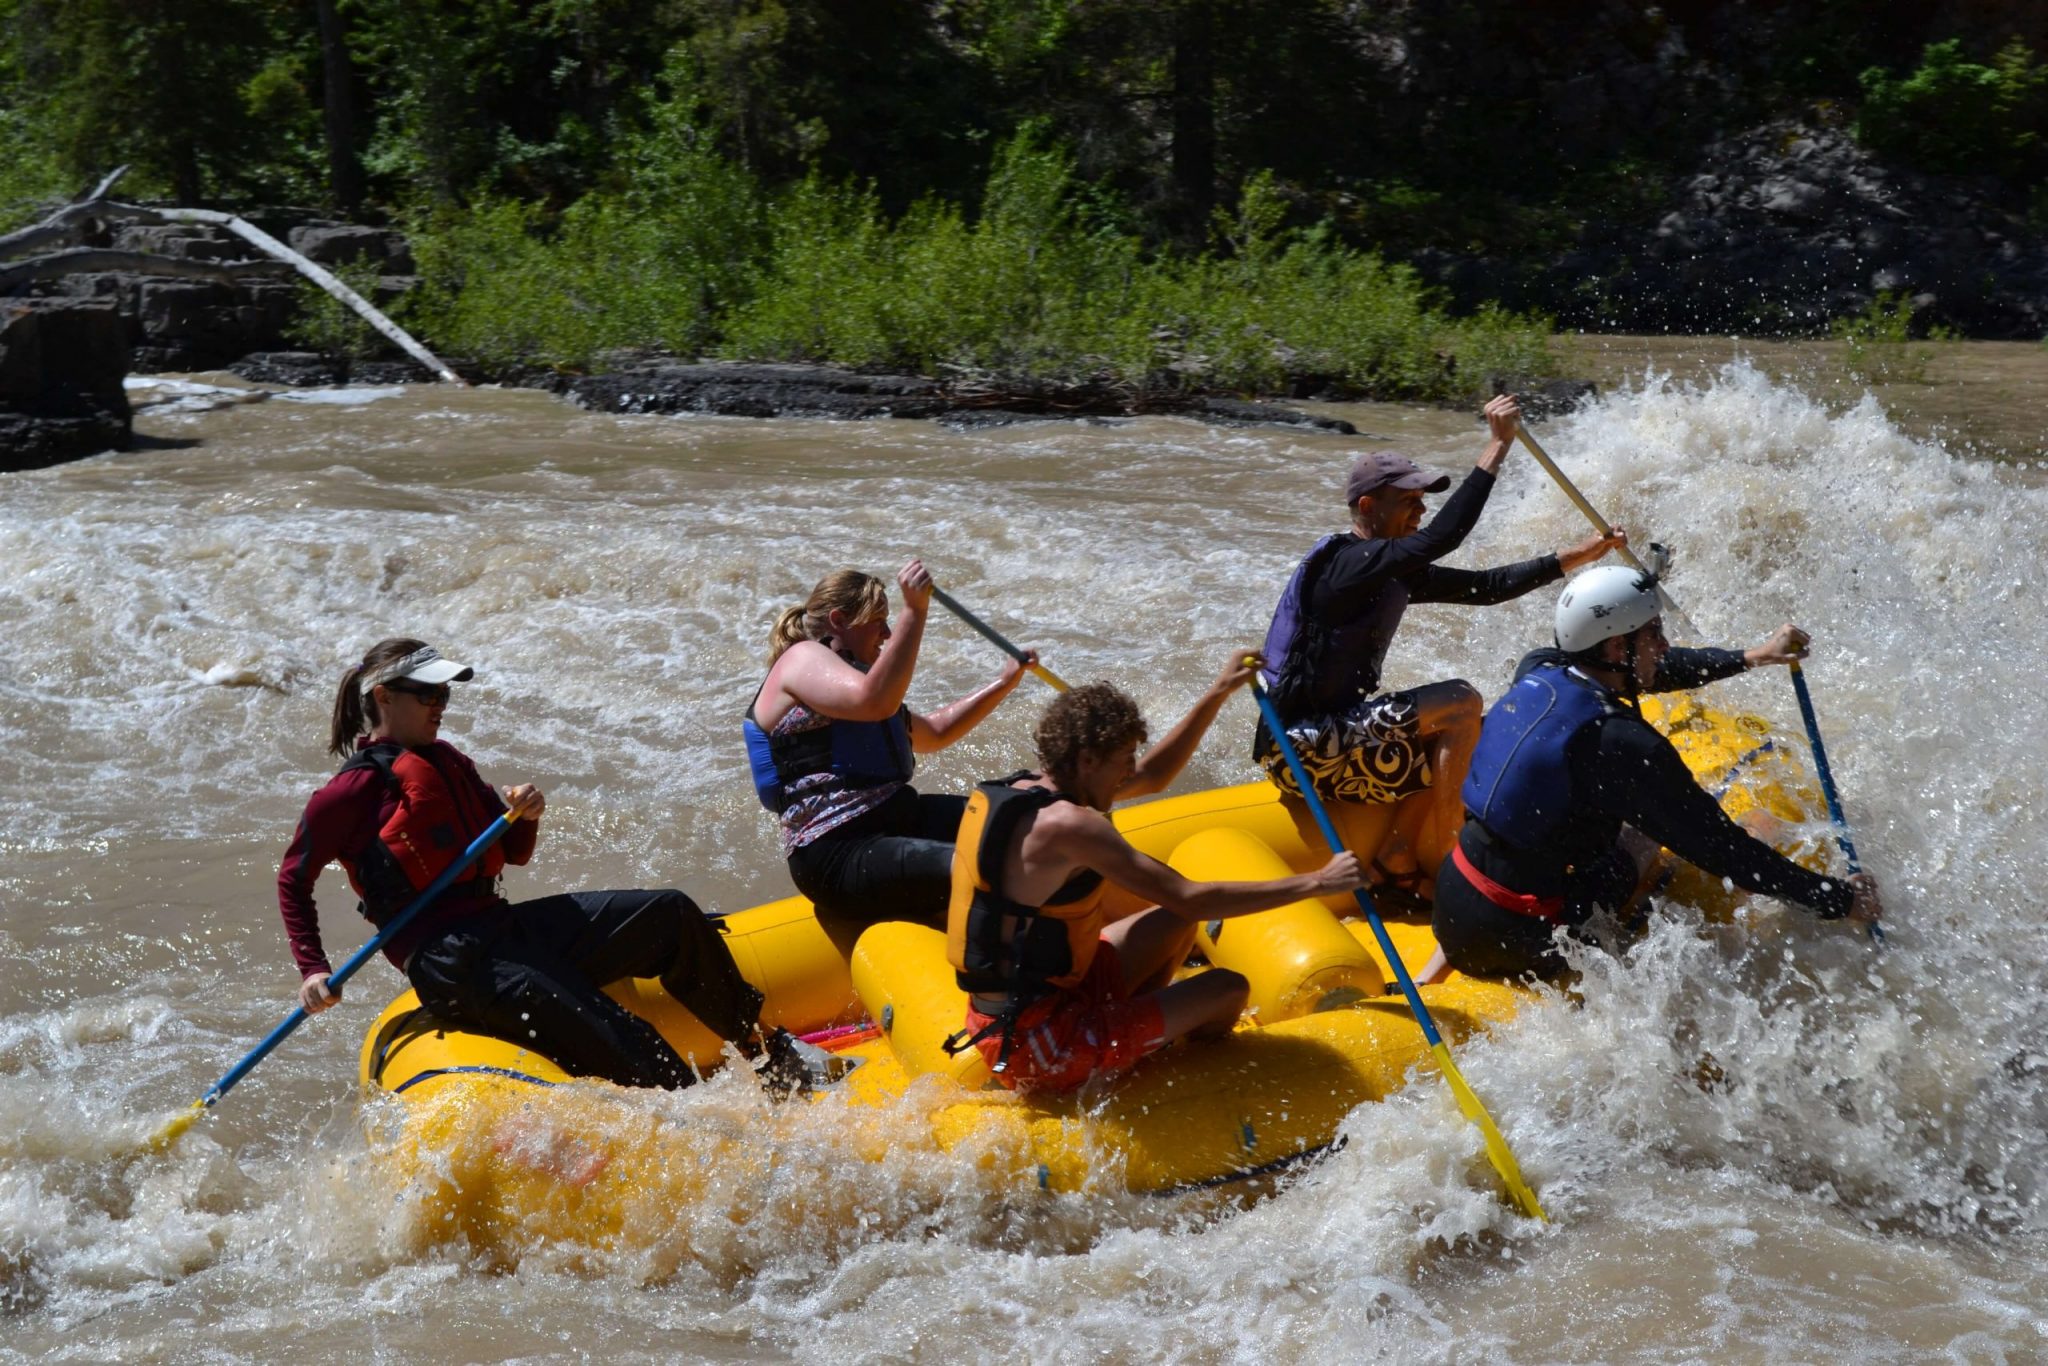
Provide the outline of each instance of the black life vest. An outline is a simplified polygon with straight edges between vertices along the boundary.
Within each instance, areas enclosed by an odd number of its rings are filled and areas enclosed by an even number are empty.
[[[391,742],[376,742],[358,751],[339,772],[370,768],[381,774],[397,798],[397,806],[370,844],[342,862],[367,918],[380,927],[430,884],[499,816],[501,808],[488,803],[465,773],[444,771],[438,755],[455,755],[453,747],[438,741],[424,750],[412,750]],[[494,843],[452,885],[459,888],[481,883],[484,892],[506,866],[502,846]]]
[[[1004,861],[1023,817],[1074,797],[1042,787],[1017,787],[1019,781],[1039,776],[1022,770],[1007,777],[978,784],[970,796],[955,845],[948,922],[948,954],[960,988],[970,993],[1007,996],[1012,1013],[1050,990],[1078,986],[1093,961],[1102,926],[1103,878],[1092,870],[1074,875],[1042,906],[1026,905],[1000,890]]]

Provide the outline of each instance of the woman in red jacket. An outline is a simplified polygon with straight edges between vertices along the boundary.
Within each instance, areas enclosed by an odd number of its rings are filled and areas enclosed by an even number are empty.
[[[519,817],[507,833],[383,949],[434,1015],[447,1022],[531,1047],[576,1076],[596,1076],[629,1086],[686,1087],[697,1075],[654,1028],[603,994],[602,985],[625,977],[654,977],[702,1022],[751,1058],[766,1049],[775,1064],[790,1058],[794,1041],[780,1030],[764,1042],[758,1020],[763,997],[738,971],[717,927],[689,897],[676,890],[570,892],[511,905],[499,892],[498,875],[506,863],[525,865],[533,854],[546,799],[532,784],[505,787],[502,797],[481,779],[472,761],[438,735],[453,683],[470,681],[474,670],[448,660],[417,639],[380,641],[341,679],[329,742],[343,767],[309,802],[279,870],[279,898],[308,1014],[335,1005],[312,892],[321,869],[340,861],[372,925],[384,925],[508,808]]]

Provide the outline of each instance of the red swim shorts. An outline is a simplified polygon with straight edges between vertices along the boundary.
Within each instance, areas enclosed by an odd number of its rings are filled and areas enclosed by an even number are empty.
[[[1083,980],[1075,988],[1056,991],[1026,1007],[1017,1020],[1006,1069],[995,1075],[1005,1086],[1020,1093],[1050,1095],[1076,1090],[1093,1076],[1125,1070],[1165,1043],[1164,1016],[1155,997],[1129,998],[1116,948],[1102,941]],[[1001,1054],[1003,1042],[999,1030],[979,1040],[976,1045],[993,1071]],[[966,1029],[975,1034],[991,1025],[992,1018],[969,1005]]]

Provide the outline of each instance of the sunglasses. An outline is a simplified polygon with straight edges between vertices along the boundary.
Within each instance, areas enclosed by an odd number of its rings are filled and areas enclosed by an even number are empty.
[[[452,696],[452,688],[449,684],[427,685],[401,680],[384,684],[391,691],[409,695],[419,700],[423,705],[431,707],[446,707]]]

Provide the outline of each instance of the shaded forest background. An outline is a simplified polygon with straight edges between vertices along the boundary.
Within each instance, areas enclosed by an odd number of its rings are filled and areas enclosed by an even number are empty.
[[[126,162],[124,194],[206,206],[292,205],[407,228],[421,262],[413,320],[465,354],[583,364],[610,345],[886,363],[1189,369],[1256,387],[1307,369],[1385,392],[1443,393],[1480,369],[1541,369],[1544,318],[1445,303],[1407,263],[1443,253],[1527,258],[1569,250],[1591,219],[1656,221],[1672,185],[1716,139],[1784,117],[1839,130],[1895,165],[1954,178],[2042,229],[2048,210],[2048,5],[1977,0],[1676,0],[1657,6],[1590,0],[927,0],[0,0],[0,226]]]

